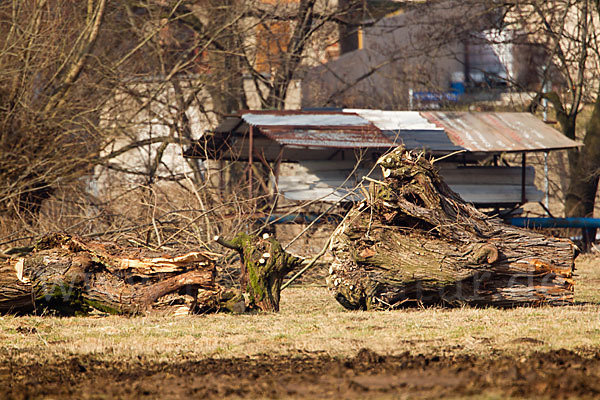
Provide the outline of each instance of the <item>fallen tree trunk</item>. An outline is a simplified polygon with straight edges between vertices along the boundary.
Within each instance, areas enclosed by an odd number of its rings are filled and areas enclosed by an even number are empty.
[[[114,314],[138,314],[161,308],[194,307],[198,291],[206,291],[216,297],[219,290],[215,284],[214,254],[207,252],[193,252],[177,256],[161,256],[119,248],[112,243],[107,244],[82,241],[78,238],[62,234],[52,234],[39,241],[29,254],[19,257],[5,260],[0,268],[0,312],[23,313],[46,310],[55,311],[67,316],[96,309]]]
[[[284,276],[301,263],[300,259],[284,251],[274,237],[239,234],[232,241],[218,240],[222,245],[238,251],[242,260],[240,288],[228,289],[216,284],[215,254],[208,252],[191,252],[180,255],[166,256],[134,249],[121,248],[112,243],[87,242],[72,236],[61,234],[52,234],[43,238],[32,248],[24,250],[26,254],[5,260],[0,265],[0,313],[56,312],[62,315],[84,314],[94,309],[113,314],[140,314],[154,311],[178,313],[198,313],[224,311],[241,312],[257,310],[262,311],[278,311],[281,285]]]
[[[385,178],[383,182],[371,185],[369,198],[355,206],[334,233],[330,247],[334,260],[329,272],[328,285],[342,305],[349,309],[388,309],[411,305],[473,305],[507,307],[521,305],[563,304],[572,303],[574,260],[578,249],[569,240],[550,237],[530,231],[506,225],[499,219],[489,217],[467,204],[443,182],[431,162],[424,157],[399,148],[379,160]]]

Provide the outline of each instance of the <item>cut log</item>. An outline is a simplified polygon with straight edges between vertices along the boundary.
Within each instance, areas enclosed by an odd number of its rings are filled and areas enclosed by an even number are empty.
[[[328,285],[339,302],[348,309],[390,309],[411,305],[469,305],[508,307],[521,305],[566,304],[573,302],[573,273],[577,247],[569,240],[552,237],[507,225],[498,219],[487,216],[465,202],[445,184],[433,165],[424,156],[398,148],[378,161],[385,178],[382,183],[371,183],[369,199],[357,204],[334,233],[330,247],[334,260],[329,272]]]
[[[214,252],[194,252],[176,256],[165,256],[123,249],[111,243],[86,242],[76,237],[62,234],[51,234],[38,241],[30,254],[22,257],[5,260],[0,268],[0,312],[24,313],[34,310],[49,310],[68,315],[87,312],[94,309],[115,314],[134,314],[145,313],[160,305],[165,306],[165,302],[160,300],[169,294],[171,299],[169,306],[179,307],[186,302],[193,302],[199,289],[217,295],[218,291],[215,280]],[[187,304],[190,308],[197,305]]]

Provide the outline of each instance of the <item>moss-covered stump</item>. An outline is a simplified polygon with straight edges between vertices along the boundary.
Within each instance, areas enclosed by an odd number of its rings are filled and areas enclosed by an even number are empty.
[[[558,305],[572,303],[574,260],[578,249],[569,240],[550,237],[504,224],[501,220],[487,216],[466,203],[443,182],[432,163],[423,156],[399,148],[377,161],[383,170],[384,181],[371,185],[369,198],[354,207],[334,233],[330,247],[334,260],[329,272],[328,285],[339,302],[348,309],[391,309],[411,305],[473,305],[507,307],[522,305]]]
[[[215,282],[214,254],[206,252],[194,252],[178,255],[155,254],[137,249],[123,249],[112,243],[86,242],[78,238],[63,234],[52,234],[41,239],[28,254],[2,261],[0,268],[0,312],[5,313],[45,312],[50,311],[65,315],[83,314],[95,309],[115,314],[136,314],[154,311],[168,311],[179,312],[197,307],[198,291],[216,296],[218,292]]]
[[[282,283],[285,276],[295,268],[301,264],[302,260],[284,251],[279,242],[272,236],[266,234],[261,237],[240,233],[231,242],[216,236],[215,240],[220,244],[231,249],[235,249],[240,254],[242,266],[241,265],[240,288],[241,292],[238,296],[228,300],[227,308],[238,307],[233,311],[247,311],[255,309],[268,312],[279,311],[280,293]]]

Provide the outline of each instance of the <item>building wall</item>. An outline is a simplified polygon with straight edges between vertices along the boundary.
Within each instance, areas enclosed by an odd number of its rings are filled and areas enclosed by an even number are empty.
[[[308,70],[303,83],[303,107],[334,106],[392,108],[406,108],[408,104],[408,91],[411,87],[416,90],[448,90],[453,72],[464,70],[463,47],[459,41],[443,38],[431,14],[414,11],[391,16],[382,20],[373,26],[363,30],[359,38],[362,48],[342,55],[338,59]]]
[[[195,179],[194,172],[203,171],[208,167],[196,160],[182,158],[183,151],[189,146],[189,142],[201,138],[205,132],[214,129],[219,121],[219,116],[213,107],[213,102],[210,95],[206,90],[197,88],[203,83],[190,79],[186,79],[177,81],[182,90],[179,94],[171,84],[158,79],[154,82],[137,82],[127,85],[125,90],[116,90],[112,99],[105,108],[100,122],[102,128],[112,133],[112,139],[102,151],[101,156],[106,156],[133,143],[154,138],[171,137],[174,142],[161,149],[162,143],[154,143],[135,147],[111,159],[110,164],[115,168],[97,167],[95,171],[95,180],[99,189],[106,188],[117,181],[128,187],[147,183],[149,171],[159,155],[156,177],[166,179],[181,179],[187,176]],[[243,80],[249,109],[261,109],[260,101],[254,84],[251,78],[247,77]],[[300,82],[295,79],[290,86],[286,100],[286,109],[300,109]],[[180,109],[181,100],[194,96],[194,100],[185,111]],[[197,163],[194,169],[189,162]],[[180,114],[185,112],[185,120]]]
[[[338,59],[325,63],[308,71],[303,86],[303,107],[332,106],[395,108],[409,107],[408,90],[442,92],[450,90],[452,83],[462,79],[464,84],[474,90],[508,86],[531,87],[537,78],[535,65],[541,57],[539,49],[526,43],[513,44],[516,32],[512,30],[501,31],[493,30],[495,14],[483,19],[486,9],[471,2],[464,3],[450,0],[413,6],[405,11],[401,10],[359,31],[357,38],[358,49],[341,55]]]

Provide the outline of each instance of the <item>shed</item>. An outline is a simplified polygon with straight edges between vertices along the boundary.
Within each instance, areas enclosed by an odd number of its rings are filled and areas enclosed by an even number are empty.
[[[274,173],[270,180],[279,193],[291,200],[354,201],[363,198],[358,186],[366,175],[373,179],[381,179],[379,168],[374,168],[376,160],[391,148],[401,145],[414,150],[422,149],[437,159],[445,157],[445,161],[437,163],[446,182],[467,201],[479,207],[511,208],[530,201],[540,201],[544,194],[534,184],[534,169],[526,164],[526,154],[530,152],[545,152],[576,147],[581,144],[566,137],[534,116],[528,113],[412,111],[397,111],[345,109],[332,111],[242,111],[225,119],[206,140],[185,151],[187,156],[208,156],[209,158],[270,164]],[[496,160],[496,156],[506,152],[522,154],[520,166],[480,165],[482,159]],[[279,174],[281,162],[289,165],[288,173]],[[251,183],[252,171],[249,167],[248,174]]]

